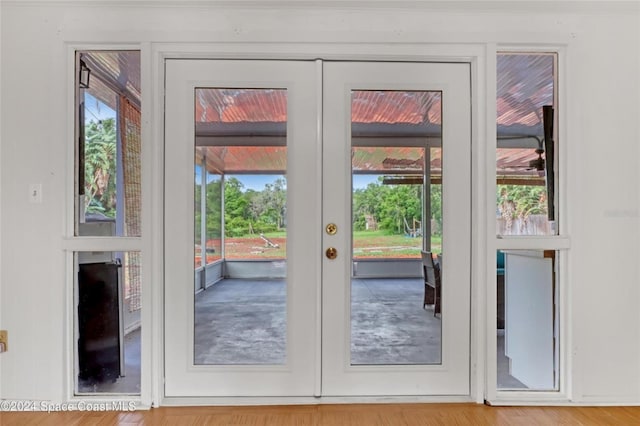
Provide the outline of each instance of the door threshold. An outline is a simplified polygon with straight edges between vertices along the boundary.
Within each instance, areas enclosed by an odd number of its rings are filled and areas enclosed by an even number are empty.
[[[302,396],[260,397],[165,397],[160,404],[162,406],[242,406],[265,405],[312,405],[335,404],[399,404],[422,403],[476,403],[470,395],[442,395],[440,396],[324,396],[320,397]]]

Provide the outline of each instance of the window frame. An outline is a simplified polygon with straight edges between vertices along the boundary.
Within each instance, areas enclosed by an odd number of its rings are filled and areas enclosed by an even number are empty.
[[[569,330],[569,267],[571,242],[567,211],[568,203],[566,189],[567,143],[565,103],[567,96],[567,82],[566,75],[567,53],[565,45],[517,45],[501,44],[493,46],[492,51],[487,53],[489,65],[487,80],[494,79],[488,89],[493,91],[487,102],[492,104],[487,115],[493,118],[494,128],[490,131],[495,142],[487,149],[488,184],[487,197],[490,226],[487,237],[487,277],[486,358],[487,362],[486,375],[486,399],[493,405],[519,404],[544,400],[553,401],[568,401],[570,369],[569,349],[571,342]],[[501,53],[555,54],[554,113],[555,172],[554,193],[555,216],[557,233],[553,235],[498,235],[496,231],[495,213],[497,184],[496,161],[497,157],[497,83],[497,57]],[[557,330],[559,334],[555,336],[558,349],[558,389],[550,391],[530,390],[498,390],[497,385],[497,342],[496,331],[497,301],[496,254],[497,250],[554,250],[557,254],[557,264],[555,280],[556,292]]]
[[[142,196],[140,218],[141,229],[140,236],[78,236],[79,202],[78,190],[79,162],[78,144],[79,140],[79,98],[84,95],[78,86],[79,53],[95,51],[137,51],[140,55],[141,93],[147,94],[151,92],[149,84],[144,77],[149,67],[148,46],[143,43],[131,44],[105,43],[66,43],[67,118],[67,143],[66,157],[67,161],[65,209],[65,230],[61,240],[65,269],[65,299],[67,308],[65,314],[65,333],[64,396],[66,401],[104,400],[107,396],[110,400],[132,403],[137,407],[151,406],[152,395],[149,380],[151,369],[151,355],[148,345],[141,345],[141,371],[140,394],[121,394],[97,393],[90,395],[77,393],[78,356],[77,337],[77,278],[75,263],[76,253],[85,252],[111,252],[116,253],[137,252],[142,257],[140,322],[143,341],[149,339],[152,331],[149,326],[151,313],[151,301],[147,296],[149,292],[149,280],[148,273],[153,251],[148,237],[142,238],[151,218],[150,198]],[[140,104],[140,130],[141,152],[140,175],[141,193],[145,194],[145,189],[150,188],[149,163],[151,148],[148,142],[149,128],[148,117],[150,113],[147,107],[149,101],[141,97]],[[119,128],[119,114],[116,110],[116,124]]]

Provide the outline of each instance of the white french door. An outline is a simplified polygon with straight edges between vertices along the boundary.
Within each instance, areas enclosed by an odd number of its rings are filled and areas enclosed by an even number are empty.
[[[323,219],[346,231],[323,235],[323,248],[334,247],[339,254],[334,260],[323,258],[323,312],[322,391],[327,395],[469,395],[470,277],[470,77],[468,64],[330,62],[325,64],[323,94]],[[359,178],[366,175],[379,177],[379,181],[395,182],[397,187],[422,187],[425,211],[441,210],[442,305],[439,319],[434,319],[433,314],[413,309],[423,304],[410,297],[414,290],[401,278],[416,272],[405,273],[411,264],[391,251],[386,259],[377,260],[375,254],[356,251],[358,236],[350,229],[355,223],[354,212],[360,207],[353,202]],[[395,194],[375,201],[386,208],[405,208]],[[410,234],[415,227],[405,222],[410,213],[398,213],[396,217],[403,232]],[[436,208],[429,195],[439,184],[441,209]],[[434,238],[423,242],[423,247],[435,253]],[[424,222],[423,235],[429,235],[437,231]],[[381,253],[386,248],[375,245],[373,252]],[[410,245],[415,238],[405,238],[403,244]]]
[[[314,194],[313,183],[319,174],[319,163],[315,154],[317,144],[316,129],[317,117],[315,64],[311,62],[170,60],[166,62],[165,140],[165,391],[167,396],[313,395],[317,354],[315,330],[319,266],[316,252],[320,236],[309,231],[320,207],[318,196]],[[286,267],[281,259],[267,274],[280,276],[285,281],[284,289],[270,289],[285,294],[283,303],[273,302],[274,307],[263,320],[256,313],[267,310],[266,299],[276,299],[272,294],[263,294],[255,307],[246,302],[250,295],[208,300],[200,304],[202,297],[216,287],[194,294],[194,237],[199,224],[194,219],[198,198],[194,196],[194,178],[197,182],[203,168],[213,171],[211,181],[224,174],[225,184],[230,185],[233,172],[245,172],[233,160],[238,149],[241,157],[274,156],[273,170],[259,170],[260,173],[277,172],[287,179],[287,242]],[[246,121],[238,107],[241,95],[249,105],[260,108],[263,102],[251,99],[264,99],[265,109],[276,109],[285,122],[277,122],[271,116],[263,120]],[[251,331],[267,320],[284,329],[278,347],[258,346],[257,342],[268,340],[269,336],[254,336]],[[232,245],[225,244],[216,251],[225,253],[209,267],[200,267],[196,280],[207,270],[226,269],[218,275],[225,275],[231,267]],[[216,352],[205,346],[221,342],[226,346],[234,339],[257,343],[235,351],[233,357],[225,357],[224,350]],[[219,327],[207,327],[217,320],[208,314],[220,307],[238,308],[229,312]],[[279,358],[258,363],[256,351],[281,351]],[[237,257],[234,266],[249,268]],[[194,159],[206,157],[206,163],[194,164]],[[225,223],[227,233],[231,235],[231,223]],[[272,281],[264,281],[264,287],[271,287]],[[260,251],[249,246],[247,251]],[[232,200],[226,199],[227,208]]]
[[[165,96],[165,396],[469,395],[470,283],[470,66],[466,64],[221,60],[167,60]],[[420,249],[441,254],[442,285],[424,309]],[[377,204],[362,207],[361,200],[368,185],[382,195]],[[383,205],[393,223],[377,224]],[[372,237],[381,237],[384,247],[371,247]],[[379,227],[396,231],[390,238]]]

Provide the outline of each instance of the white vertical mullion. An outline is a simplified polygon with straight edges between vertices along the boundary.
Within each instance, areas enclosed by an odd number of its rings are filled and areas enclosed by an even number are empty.
[[[79,270],[76,252],[67,252],[66,254],[67,259],[72,265],[72,273],[74,285],[73,286],[73,320],[73,342],[74,354],[72,358],[73,365],[71,370],[73,375],[71,394],[72,398],[75,394],[79,384],[79,374],[80,370],[79,365],[78,347],[79,331],[79,320],[78,316],[79,296],[79,290],[77,285],[75,285]]]
[[[75,46],[69,46],[67,53],[67,82],[69,89],[67,93],[67,109],[69,118],[67,122],[67,140],[72,142],[67,144],[67,166],[66,185],[65,222],[64,237],[70,237],[76,234],[79,197],[75,179],[78,174],[79,164],[77,155],[78,127],[78,99],[80,91],[76,84],[75,75],[78,61]],[[68,401],[73,397],[76,386],[75,370],[75,362],[77,350],[75,327],[75,283],[73,267],[73,253],[64,250],[65,292],[65,354],[66,352],[64,371],[64,396]]]
[[[164,155],[165,147],[164,129],[165,63],[163,55],[150,43],[144,43],[141,47],[141,96],[142,176],[142,234],[143,239],[142,270],[142,284],[141,341],[141,393],[143,405],[152,406],[159,406],[164,398],[164,317],[164,296],[165,292],[164,269],[164,197]]]
[[[557,73],[554,87],[557,97],[554,103],[556,108],[555,114],[554,137],[556,141],[555,170],[555,207],[558,231],[570,237],[571,231],[568,221],[568,211],[570,204],[567,200],[568,153],[567,142],[567,114],[560,114],[560,106],[565,112],[570,110],[571,106],[563,107],[569,100],[568,94],[570,81],[567,77],[568,51],[564,48],[555,49],[557,56],[556,61]],[[567,250],[557,251],[558,263],[558,272],[556,276],[556,285],[558,289],[558,313],[557,320],[559,321],[557,341],[559,348],[559,393],[573,399],[572,364],[571,350],[572,340],[570,318],[572,319],[571,286],[569,262],[571,252]]]
[[[316,180],[316,198],[319,206],[322,206],[323,176],[323,166],[322,162],[323,144],[323,61],[319,59],[315,61],[316,65],[316,107],[317,111],[316,128],[316,157],[320,163],[317,171]],[[319,263],[317,276],[315,277],[316,289],[316,319],[315,324],[316,332],[315,347],[315,361],[314,396],[319,397],[322,395],[322,295],[322,246],[318,247],[320,258],[316,261]],[[316,209],[316,217],[314,223],[320,224],[320,229],[313,231],[323,233],[322,229],[324,225],[323,221],[322,208]],[[322,235],[319,240],[322,241]]]
[[[71,215],[67,214],[67,231],[65,235],[67,237],[79,234],[80,205],[84,201],[79,194],[78,179],[80,167],[79,154],[79,131],[81,123],[79,121],[80,96],[84,96],[84,91],[79,88],[76,79],[76,73],[79,68],[79,56],[76,52],[76,48],[70,48],[73,59],[73,70],[67,74],[71,76],[70,87],[73,87],[73,96],[70,102],[72,112],[70,116],[73,117],[71,127],[69,140],[74,142],[68,145],[70,153],[67,158],[72,159],[74,167],[66,170],[72,170],[67,192],[71,189],[71,197],[66,206],[73,206]]]
[[[485,305],[485,339],[479,339],[478,343],[484,340],[485,344],[485,387],[484,391],[486,400],[492,400],[496,398],[497,386],[497,283],[496,266],[497,258],[496,253],[497,247],[495,213],[496,176],[497,140],[497,129],[496,125],[497,113],[496,109],[497,79],[497,45],[492,43],[486,47],[485,82],[486,91],[484,94],[485,102],[484,106],[485,112],[484,120],[477,120],[484,123],[486,140],[485,147],[486,165],[485,182],[486,193],[484,198],[486,217],[484,241],[486,245],[485,258],[477,260],[484,263],[486,285],[483,292],[486,296]]]

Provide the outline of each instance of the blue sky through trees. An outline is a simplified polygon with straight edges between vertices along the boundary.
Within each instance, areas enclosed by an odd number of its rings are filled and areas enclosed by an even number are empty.
[[[96,122],[107,119],[116,117],[116,112],[111,108],[107,105],[99,100],[89,93],[85,92],[85,125],[91,121]]]
[[[256,175],[243,174],[239,175],[227,175],[232,176],[242,183],[245,191],[251,189],[251,190],[260,191],[264,189],[266,184],[273,184],[278,178],[282,178],[284,175]],[[377,183],[379,175],[353,175],[353,188],[356,189],[366,188],[369,183]],[[196,165],[196,176],[200,176],[201,166]],[[210,181],[216,176],[210,176],[209,181]],[[199,183],[199,178],[197,178],[195,182]]]

